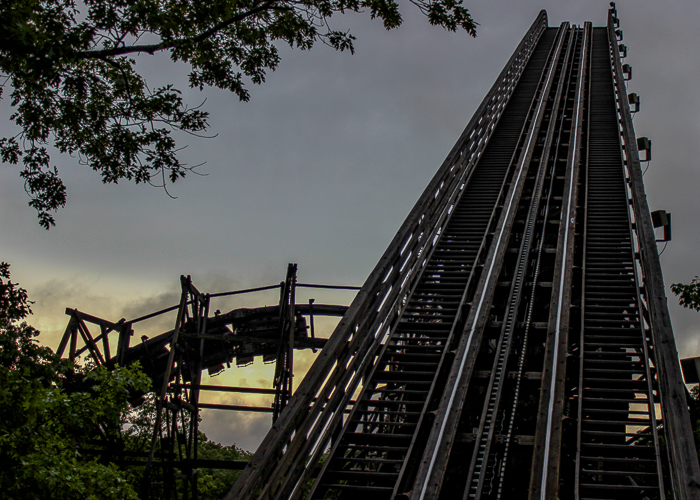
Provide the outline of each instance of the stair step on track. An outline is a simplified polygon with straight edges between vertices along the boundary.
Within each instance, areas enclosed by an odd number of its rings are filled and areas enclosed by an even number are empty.
[[[511,149],[505,154],[487,144],[468,183],[443,228],[441,235],[411,293],[403,315],[380,355],[380,360],[366,382],[366,387],[338,438],[332,452],[311,493],[311,498],[323,498],[337,491],[340,498],[389,499],[398,479],[397,462],[372,464],[372,458],[404,461],[426,408],[426,398],[416,391],[428,390],[434,385],[438,367],[476,258],[509,169],[512,155],[517,145],[525,116],[541,74],[545,56],[554,41],[554,32],[547,29],[493,133],[492,142]],[[406,361],[420,359],[420,356],[430,356],[431,364],[411,364]],[[411,396],[419,396],[422,401],[406,401]],[[372,433],[357,432],[365,428],[373,429]],[[404,419],[402,410],[410,410]],[[394,426],[390,420],[402,420]],[[356,457],[367,462],[353,461]]]
[[[639,419],[627,418],[619,420],[600,420],[591,418],[586,418],[582,423],[583,427],[593,426],[591,427],[599,426],[620,425],[631,426],[648,427],[651,423],[651,419]]]
[[[587,177],[587,218],[584,265],[585,278],[582,359],[580,390],[581,419],[579,423],[579,465],[580,479],[577,493],[581,499],[626,498],[634,492],[657,491],[660,483],[659,466],[656,461],[658,443],[650,439],[651,435],[640,436],[635,429],[648,429],[653,423],[649,386],[650,368],[644,356],[647,332],[642,328],[635,279],[634,255],[630,232],[629,209],[619,143],[605,138],[616,137],[617,119],[614,100],[610,91],[611,81],[607,36],[603,30],[594,29],[592,59],[591,120]]]

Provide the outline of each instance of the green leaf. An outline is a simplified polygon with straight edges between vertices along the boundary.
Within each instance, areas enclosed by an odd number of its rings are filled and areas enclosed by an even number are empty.
[[[275,70],[281,60],[275,42],[281,41],[306,51],[320,41],[338,50],[354,52],[352,33],[332,29],[330,20],[335,14],[368,12],[370,17],[380,19],[387,30],[402,25],[400,6],[395,0],[320,0],[288,1],[212,0],[204,2],[164,2],[156,0],[86,0],[78,7],[73,0],[5,0],[0,5],[0,74],[6,75],[13,111],[9,118],[21,129],[17,136],[0,138],[0,158],[6,163],[21,165],[21,177],[41,225],[47,229],[56,224],[53,214],[67,203],[66,189],[48,152],[51,145],[61,153],[77,156],[78,162],[99,173],[104,183],[117,183],[121,180],[155,183],[177,182],[191,169],[177,157],[180,147],[171,136],[172,129],[198,135],[208,129],[208,112],[186,105],[179,91],[170,86],[152,90],[136,69],[135,57],[146,58],[156,52],[168,52],[172,60],[190,65],[189,83],[194,88],[217,87],[232,92],[242,101],[250,100],[249,84],[263,84],[268,72]],[[463,29],[475,37],[476,24],[459,0],[410,0],[432,23],[451,31]]]

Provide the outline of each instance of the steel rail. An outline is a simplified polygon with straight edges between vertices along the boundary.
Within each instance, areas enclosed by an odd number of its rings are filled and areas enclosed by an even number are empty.
[[[495,431],[495,421],[499,413],[501,396],[503,388],[504,376],[508,368],[508,361],[515,329],[518,309],[525,276],[528,269],[529,256],[538,216],[538,208],[545,178],[545,172],[549,162],[549,151],[547,147],[541,154],[535,187],[531,195],[527,216],[518,255],[516,270],[512,278],[502,329],[496,349],[485,401],[480,420],[463,498],[480,498],[486,476],[488,464],[491,458],[491,446]],[[547,118],[544,119],[539,131],[540,136],[544,135],[546,142],[551,145],[551,136],[559,116],[556,112],[558,109],[563,87],[568,83],[565,75],[576,39],[568,28],[566,34],[568,39],[566,52],[556,61],[558,81],[547,127],[544,127]]]
[[[494,161],[494,151],[487,149],[459,202],[455,207],[433,252],[426,260],[417,288],[411,294],[398,328],[393,331],[383,348],[359,398],[360,403],[350,416],[341,434],[336,441],[309,496],[323,495],[326,489],[361,490],[363,485],[389,492],[393,483],[393,497],[403,490],[412,469],[411,464],[420,457],[414,455],[422,450],[422,430],[431,424],[429,409],[435,393],[439,398],[442,387],[439,381],[443,365],[449,366],[449,347],[460,323],[459,316],[468,298],[469,283],[475,271],[473,265],[479,253],[488,250],[486,228],[492,223],[485,220],[483,207],[488,214],[485,219],[496,220],[497,195],[504,190],[509,162]],[[387,399],[401,400],[424,392],[422,385],[432,380],[431,386],[422,402],[413,400],[401,403],[411,407],[406,417],[381,416]],[[401,360],[414,348],[413,342],[418,342],[423,351],[430,345],[431,357],[440,357],[437,366]],[[525,116],[511,117],[510,106],[504,115],[504,128],[497,129],[495,137],[506,139],[516,127],[519,131]],[[390,438],[398,438],[391,451],[391,462],[376,457],[389,452],[381,443]],[[391,375],[392,384],[380,385],[375,381]],[[480,248],[476,253],[471,251],[469,241],[476,241]],[[410,437],[411,428],[413,433],[408,446],[397,444]],[[414,366],[423,366],[419,380]],[[392,463],[403,462],[400,470],[395,470]],[[463,295],[458,306],[453,306],[459,295]],[[405,384],[398,381],[397,374],[406,379]],[[373,458],[367,458],[368,449],[372,450]],[[512,138],[505,143],[513,142],[512,149],[517,145]],[[426,337],[426,327],[433,331]],[[441,338],[448,328],[448,338]],[[411,416],[420,413],[416,422]],[[340,478],[347,478],[347,482],[339,483]],[[375,395],[382,402],[380,407]],[[458,265],[458,271],[450,270]],[[318,484],[324,485],[317,491]]]
[[[487,248],[484,230],[490,223],[483,223],[483,214],[470,214],[469,209],[479,208],[483,204],[493,206],[495,199],[488,200],[486,194],[496,179],[500,187],[495,192],[502,192],[505,179],[498,169],[505,171],[508,164],[496,168],[487,149],[479,162],[477,171],[463,190],[459,203],[455,205],[437,243],[422,265],[423,270],[416,287],[406,299],[407,304],[396,329],[389,336],[364,384],[364,388],[341,434],[337,438],[309,496],[323,495],[327,489],[358,490],[368,486],[377,492],[391,490],[390,484],[394,484],[392,497],[403,489],[416,454],[422,450],[421,439],[422,429],[431,423],[424,418],[433,416],[428,410],[435,393],[439,397],[439,378],[452,341],[474,272],[473,262],[461,244],[452,251],[455,242],[474,238],[481,243],[477,255]],[[415,363],[394,359],[403,351],[412,351],[416,348],[405,344],[419,342],[423,351],[430,345],[431,356],[441,358],[433,369],[422,363],[424,373],[418,374],[413,371]],[[401,403],[410,406],[410,413],[400,421],[389,412],[383,412],[388,399],[400,400],[404,397],[425,393],[425,389],[412,386],[423,385],[431,380],[431,386],[421,403],[414,400]],[[388,449],[380,444],[392,437],[398,443],[412,436],[406,449],[403,444],[392,445],[390,463],[403,462],[398,472],[383,459],[376,458],[376,454],[388,453]],[[456,310],[445,302],[448,293],[454,299],[459,298],[452,291],[431,292],[439,284],[462,295]],[[508,120],[506,128],[495,132],[500,137],[519,122]],[[392,384],[380,385],[374,380],[378,377],[386,379],[391,373]],[[426,339],[424,327],[412,333],[419,326],[435,329]],[[459,262],[461,272],[448,271]],[[364,457],[368,449],[374,450],[372,459]],[[448,338],[442,338],[438,331],[445,332],[449,330]],[[396,376],[400,375],[408,381],[402,384]],[[413,422],[412,414],[419,414],[418,420]],[[354,442],[361,438],[362,448]],[[495,220],[493,210],[488,220]],[[348,481],[337,482],[344,476]],[[412,435],[406,434],[413,427]]]
[[[637,357],[637,350],[644,335],[640,309],[634,305],[638,298],[638,289],[633,271],[634,260],[627,194],[615,109],[614,96],[608,93],[612,86],[609,58],[610,46],[604,29],[597,29],[594,38],[591,102],[591,123],[594,127],[589,140],[591,150],[587,172],[586,235],[583,264],[585,272],[583,301],[585,308],[580,349],[578,442],[576,495],[589,498],[617,496],[622,489],[652,490],[663,496],[657,462],[649,459],[657,453],[645,446],[630,446],[625,426],[650,423],[654,409],[650,403],[650,393],[643,393],[642,387],[650,381],[638,382],[637,375],[649,376],[647,359]],[[610,460],[624,458],[633,465],[638,460],[637,470],[629,464],[614,465]],[[644,405],[645,411],[629,411],[632,402]],[[629,420],[641,416],[645,420]]]
[[[584,77],[586,73],[586,45],[589,39],[590,27],[587,22],[584,29],[578,71],[578,81],[576,87],[575,115],[572,122],[573,126],[569,140],[570,144],[565,181],[567,185],[565,194],[566,208],[562,210],[559,241],[558,262],[555,274],[560,280],[556,289],[556,318],[554,328],[553,345],[549,390],[545,391],[545,384],[543,380],[542,397],[548,396],[546,426],[539,490],[540,500],[557,497],[559,485],[558,480],[559,465],[557,460],[554,479],[550,481],[550,459],[553,449],[559,450],[560,444],[560,427],[557,431],[557,436],[553,438],[554,428],[555,402],[561,403],[562,398],[557,397],[563,388],[563,372],[565,368],[565,359],[560,362],[560,351],[565,350],[567,346],[571,287],[566,285],[571,283],[573,259],[573,233],[576,223],[575,211],[577,197],[576,184],[578,176],[584,91]],[[530,497],[534,497],[538,493],[531,487]],[[533,466],[533,479],[538,472]],[[555,446],[551,446],[554,439]]]
[[[277,491],[295,487],[304,475],[304,468],[313,468],[314,464],[300,457],[319,457],[329,436],[329,417],[336,421],[342,413],[333,409],[343,406],[345,388],[351,394],[366,371],[369,361],[353,360],[355,354],[374,350],[386,333],[384,321],[379,317],[390,318],[398,310],[397,301],[402,294],[401,284],[410,285],[413,277],[408,274],[422,261],[429,244],[427,237],[450,207],[466,177],[483,150],[518,80],[540,34],[546,25],[546,14],[542,11],[472,119],[448,157],[419,200],[356,298],[290,403],[264,441],[248,467],[229,493],[226,498],[245,498],[278,496]],[[316,404],[309,411],[309,405],[314,397],[327,404]]]
[[[545,288],[538,288],[543,247],[549,222],[555,222],[550,219],[550,210],[558,223],[562,213],[557,211],[550,208],[553,196],[557,201],[562,198],[564,187],[559,185],[557,170],[566,166],[561,166],[560,157],[566,162],[570,145],[567,138],[570,134],[570,130],[565,128],[573,109],[570,96],[576,90],[576,78],[574,69],[578,67],[576,61],[579,56],[581,41],[581,30],[576,27],[569,29],[569,41],[566,59],[561,61],[562,73],[551,111],[552,119],[546,132],[542,132],[545,145],[540,157],[545,159],[538,175],[546,174],[549,181],[549,187],[544,198],[540,200],[543,179],[538,180],[537,187],[533,192],[529,214],[536,210],[538,214],[538,228],[535,236],[539,238],[539,243],[534,250],[534,271],[531,284],[531,299],[523,312],[522,331],[517,348],[510,347],[506,349],[520,350],[515,376],[515,388],[511,390],[510,397],[513,401],[505,437],[499,448],[491,452],[494,456],[488,460],[493,463],[497,471],[487,468],[485,473],[492,473],[491,489],[487,491],[479,489],[468,497],[483,498],[501,498],[502,494],[510,443],[516,416],[522,374],[528,347],[528,335],[531,324],[534,303],[539,295],[545,300]],[[526,229],[521,246],[521,256],[528,232]],[[503,409],[503,420],[508,417],[507,409]],[[563,89],[566,89],[565,98],[561,98]],[[514,283],[517,279],[519,272],[512,279]],[[529,256],[530,250],[526,250],[525,257]],[[498,481],[494,491],[493,481]],[[547,304],[552,300],[548,297]],[[555,146],[551,152],[553,142]],[[540,211],[540,204],[544,205]]]
[[[538,287],[541,274],[544,247],[547,234],[547,224],[550,220],[550,211],[555,216],[552,204],[555,191],[555,179],[557,167],[557,160],[560,156],[559,150],[562,146],[565,120],[565,111],[558,108],[564,104],[559,102],[561,98],[561,93],[557,92],[553,109],[560,109],[557,118],[551,121],[551,129],[547,134],[545,145],[541,156],[548,159],[546,174],[549,178],[549,183],[546,198],[543,209],[541,222],[542,226],[537,247],[532,280],[530,286],[531,290],[530,299],[527,305],[524,317],[524,323],[516,374],[516,380],[512,398],[513,402],[508,427],[504,444],[503,458],[501,462],[496,498],[501,499],[504,480],[506,476],[507,460],[516,419],[520,390],[528,348],[529,332],[531,328],[535,302],[538,295]],[[554,142],[554,154],[550,153]]]
[[[562,119],[557,140],[557,150],[555,158],[561,157],[560,149],[564,147],[568,148],[567,153],[567,161],[568,159],[568,155],[571,151],[570,145],[571,129],[566,130],[569,139],[564,139],[563,134],[565,133],[564,126],[566,120],[566,116],[570,116],[573,110],[574,106],[573,104],[570,109],[568,105],[567,105],[566,109],[561,110],[561,115]],[[578,64],[577,68],[579,79],[582,73],[587,71],[587,67],[586,60],[588,47],[591,45],[588,42],[589,35],[584,28],[582,35],[579,28],[579,33],[582,37],[581,47],[578,52]],[[579,97],[581,89],[580,81],[571,86],[571,73],[569,76],[569,84],[570,86],[567,90],[567,102],[568,100],[568,94],[573,88],[573,92]],[[533,469],[535,468],[539,455],[536,450],[533,462]],[[558,175],[556,164],[553,169],[552,176]],[[552,298],[554,294],[554,291],[551,292],[549,301],[551,311]],[[561,207],[559,207],[559,223],[563,218],[561,211]],[[533,289],[533,302],[535,299],[535,292]],[[550,211],[549,202],[547,206],[547,211]],[[556,281],[556,277],[552,276],[552,281]],[[571,71],[573,72],[574,68],[572,63]],[[553,270],[554,274],[556,275],[557,270]],[[559,237],[557,237],[557,242],[559,245]],[[564,173],[568,170],[564,167]],[[543,386],[547,381],[543,380]],[[523,349],[523,356],[525,356],[525,352]],[[549,326],[551,320],[547,322]],[[554,184],[554,179],[552,179],[552,183]],[[556,267],[556,258],[555,260],[555,269]],[[548,218],[547,214],[544,218]],[[590,23],[587,23],[587,28]],[[539,390],[542,391],[542,386]],[[575,54],[574,59],[577,58]],[[561,229],[561,222],[559,226]],[[538,261],[540,257],[538,254]]]
[[[592,42],[588,46],[588,67],[585,69],[589,72],[587,80],[587,107],[585,116],[587,141],[585,147],[585,163],[581,164],[584,174],[582,181],[583,194],[582,201],[582,214],[583,222],[581,260],[581,315],[579,323],[579,336],[578,351],[579,355],[578,378],[579,383],[576,389],[578,402],[576,411],[578,423],[583,418],[582,391],[580,380],[583,380],[584,372],[583,355],[583,347],[585,342],[584,331],[584,321],[586,310],[585,294],[586,290],[586,257],[588,226],[588,186],[590,150],[591,116],[592,72]],[[574,500],[579,500],[580,462],[581,436],[581,426],[577,426],[576,439],[576,454],[574,474]]]
[[[477,328],[483,326],[483,312],[487,297],[492,297],[492,283],[498,274],[496,267],[502,260],[496,257],[503,253],[506,233],[510,232],[511,224],[506,224],[506,220],[513,218],[517,199],[520,195],[524,178],[534,145],[533,140],[539,127],[546,102],[544,96],[548,95],[556,67],[556,63],[564,42],[563,32],[560,28],[555,45],[549,59],[549,67],[544,78],[540,83],[539,98],[537,94],[532,102],[537,102],[536,108],[532,109],[529,129],[526,134],[526,139],[516,169],[497,230],[497,235],[487,258],[486,265],[488,269],[480,278],[479,285],[475,297],[479,298],[476,307],[471,309],[465,329],[468,333],[455,355],[460,362],[451,370],[449,396],[444,397],[436,419],[436,427],[432,430],[436,437],[432,442],[432,448],[425,451],[429,456],[427,464],[422,466],[413,489],[413,495],[418,495],[418,500],[425,500],[428,493],[431,499],[437,497],[437,487],[430,488],[429,484],[436,485],[441,483],[445,468],[435,466],[440,453],[441,462],[445,462],[449,453],[442,453],[444,446],[450,448],[456,426],[447,429],[448,422],[454,422],[460,410],[464,394],[460,395],[460,405],[455,405],[458,387],[462,386],[462,379],[468,359],[475,355],[472,351],[472,343],[475,339]],[[451,436],[445,436],[448,431]]]
[[[520,354],[518,361],[515,386],[513,392],[513,403],[504,445],[503,457],[498,478],[499,482],[497,489],[496,498],[501,498],[507,465],[507,460],[515,423],[519,398],[520,386],[522,381],[528,345],[529,331],[532,325],[533,310],[537,294],[537,288],[539,283],[545,239],[547,232],[547,224],[550,214],[556,165],[557,152],[551,158],[551,165],[548,171],[550,178],[544,210],[542,217],[542,225],[533,274],[530,299],[526,309],[523,332],[520,347]],[[543,150],[542,158],[550,158],[550,152],[554,133],[548,133],[547,141]],[[559,131],[557,139],[557,150],[559,146],[564,120],[559,115]],[[557,119],[551,122],[552,128],[556,127]]]

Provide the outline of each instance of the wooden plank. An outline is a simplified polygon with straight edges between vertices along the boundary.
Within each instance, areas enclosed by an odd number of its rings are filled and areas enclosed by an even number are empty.
[[[58,348],[56,352],[58,357],[62,357],[65,350],[67,346],[73,335],[74,329],[76,325],[74,317],[72,315],[65,330]],[[71,355],[74,350],[73,347],[70,351]]]
[[[101,331],[100,335],[93,339],[93,343],[96,345],[101,339],[105,350],[104,360],[107,361],[111,358],[108,341],[108,335],[113,331],[120,330],[125,320],[123,319],[116,323],[76,310],[67,308],[65,313],[74,317],[79,316],[84,328],[88,329],[84,322],[85,321],[98,325]],[[76,351],[75,356],[79,356],[84,352],[89,349],[89,344],[87,344]]]
[[[185,388],[197,390],[203,390],[219,392],[226,392],[243,393],[258,394],[275,395],[277,391],[275,389],[265,388],[238,387],[230,386],[225,386],[188,384],[183,384],[175,385],[176,388]]]
[[[81,335],[95,362],[99,365],[103,365],[105,361],[96,344],[87,326],[84,322],[80,313],[76,309],[75,316],[77,320],[77,328]],[[86,349],[81,349],[76,355],[76,356],[83,352]]]
[[[146,466],[145,477],[147,477],[152,466],[158,437],[160,431],[162,415],[163,405],[165,398],[176,351],[176,346],[178,339],[180,330],[185,316],[186,310],[188,293],[186,288],[189,283],[189,278],[181,277],[182,293],[175,326],[170,345],[170,349],[162,386],[156,400],[157,406],[156,417],[151,440],[150,450]]]
[[[81,318],[85,321],[93,323],[97,325],[103,325],[109,328],[109,330],[116,330],[120,326],[121,322],[116,323],[79,311],[76,309],[71,309],[67,308],[64,312],[68,315],[73,315],[74,311],[75,312],[79,313]],[[94,340],[100,340],[99,339]]]
[[[272,407],[259,407],[255,406],[235,405],[218,404],[208,403],[198,403],[198,407],[201,409],[209,409],[226,410],[237,411],[271,413],[274,411]]]
[[[118,341],[116,358],[119,365],[123,366],[126,353],[129,348],[131,336],[133,335],[133,331],[131,327],[131,323],[123,323],[119,329],[119,336]]]
[[[108,336],[109,330],[105,325],[100,325],[101,330],[101,334],[96,341],[100,338],[102,338],[104,355],[107,360],[111,359],[110,349]]]

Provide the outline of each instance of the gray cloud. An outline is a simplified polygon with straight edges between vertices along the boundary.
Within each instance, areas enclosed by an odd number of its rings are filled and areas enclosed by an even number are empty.
[[[239,447],[254,452],[263,437],[268,431],[272,423],[271,414],[258,414],[215,410],[203,410],[201,429],[211,440],[227,445],[235,444]]]

